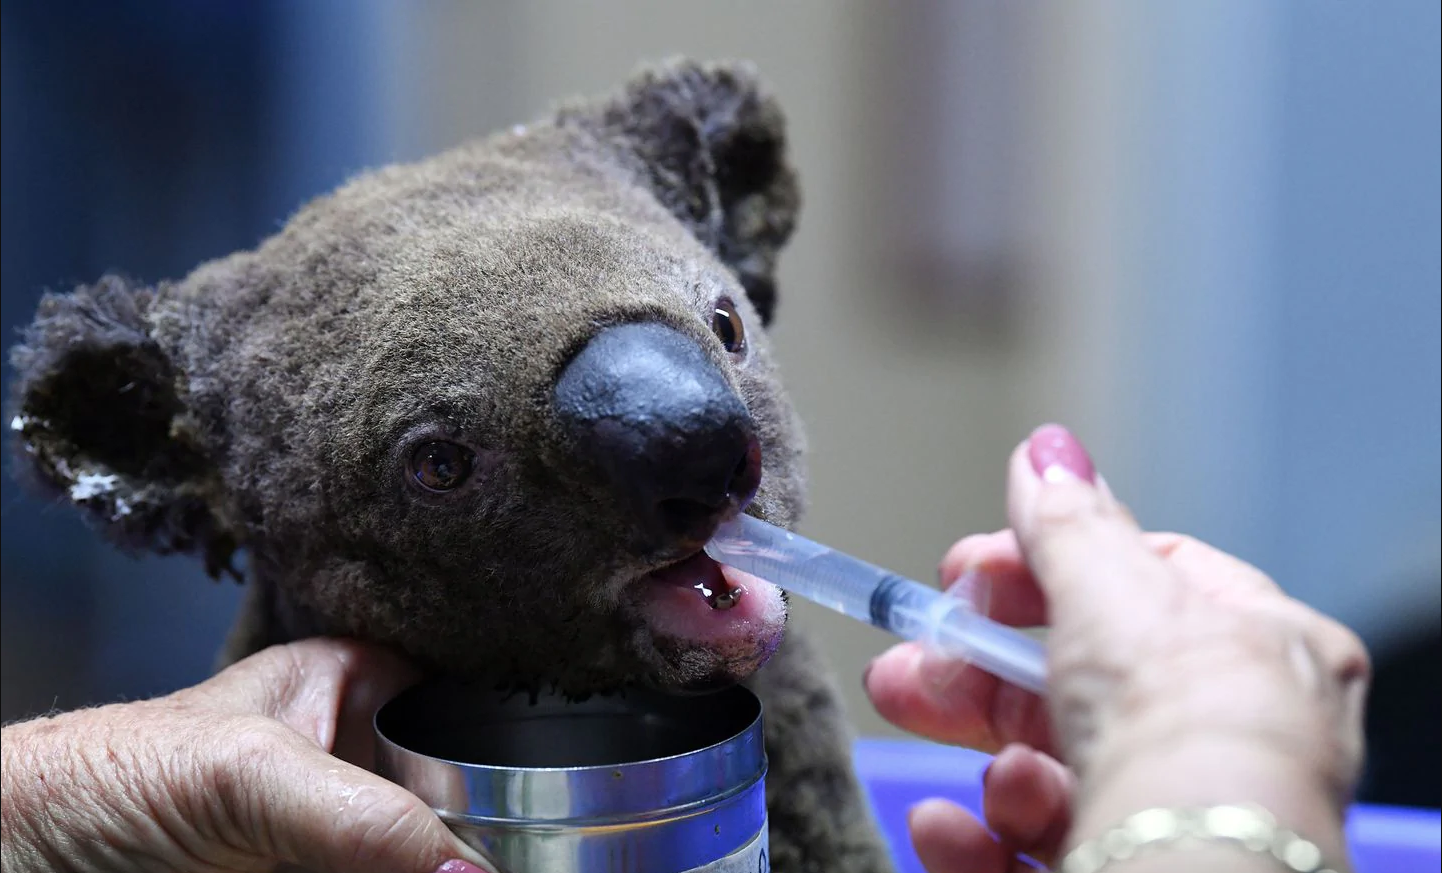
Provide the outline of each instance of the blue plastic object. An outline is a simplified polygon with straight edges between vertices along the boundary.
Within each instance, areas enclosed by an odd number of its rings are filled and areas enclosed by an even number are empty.
[[[926,797],[946,797],[976,812],[981,808],[981,776],[991,757],[986,754],[919,741],[869,739],[855,743],[855,764],[901,873],[925,873],[910,844],[906,824],[907,810]],[[1350,810],[1347,826],[1355,873],[1436,873],[1442,865],[1442,814],[1437,811],[1359,805]]]

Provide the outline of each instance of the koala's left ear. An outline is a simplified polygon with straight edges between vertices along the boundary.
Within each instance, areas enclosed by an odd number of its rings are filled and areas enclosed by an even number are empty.
[[[791,236],[800,202],[796,174],[786,160],[785,121],[778,105],[763,89],[752,67],[744,63],[706,64],[674,61],[640,72],[617,97],[600,106],[564,111],[560,120],[587,124],[640,160],[654,194],[735,272],[765,324],[771,321],[776,303],[775,270],[778,253]]]
[[[212,576],[229,571],[236,540],[216,518],[214,467],[199,444],[182,399],[182,376],[152,335],[148,314],[154,298],[153,291],[111,276],[67,294],[46,294],[35,319],[10,357],[18,375],[10,428],[18,444],[21,473],[85,511],[110,539],[126,549],[201,553]]]

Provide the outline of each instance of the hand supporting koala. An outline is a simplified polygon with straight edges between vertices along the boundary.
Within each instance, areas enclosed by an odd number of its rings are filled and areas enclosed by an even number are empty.
[[[370,719],[377,706],[415,680],[410,668],[390,654],[355,642],[317,639],[267,649],[196,686],[159,699],[100,707],[7,726],[3,734],[3,873],[38,870],[117,871],[261,871],[285,863],[335,873],[479,873],[481,863],[418,798],[365,770],[373,751]]]

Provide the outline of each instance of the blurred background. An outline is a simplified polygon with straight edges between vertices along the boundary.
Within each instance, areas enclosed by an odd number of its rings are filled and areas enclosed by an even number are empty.
[[[640,61],[676,54],[753,59],[785,105],[806,200],[799,232],[783,261],[777,347],[812,443],[812,536],[923,579],[959,535],[1003,526],[1003,466],[1009,450],[1038,422],[1070,424],[1147,527],[1188,531],[1259,564],[1291,592],[1361,632],[1378,665],[1366,799],[1437,806],[1439,761],[1439,419],[1439,9],[1429,3],[1117,2],[666,2],[280,0],[3,0],[3,329],[8,347],[44,289],[64,289],[114,269],[149,280],[182,276],[201,261],[257,244],[302,203],[370,165],[417,158],[544,112],[556,99],[614,88]],[[203,679],[240,596],[237,585],[210,582],[190,560],[131,560],[108,549],[67,510],[24,495],[6,472],[3,502],[3,718],[163,692]],[[889,642],[866,629],[803,607],[797,620],[823,631],[861,733],[889,734],[859,694],[862,666]]]

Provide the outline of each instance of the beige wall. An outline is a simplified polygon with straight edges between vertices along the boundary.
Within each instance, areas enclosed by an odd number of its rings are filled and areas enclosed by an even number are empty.
[[[804,529],[819,539],[920,579],[932,580],[936,561],[959,534],[1002,526],[1003,462],[1011,446],[1043,417],[1076,418],[1097,408],[1083,368],[1061,367],[1104,313],[1086,305],[1082,285],[1106,286],[1106,265],[1092,258],[1084,274],[1057,277],[1074,288],[1057,309],[1034,290],[1022,304],[1022,319],[926,328],[896,312],[905,284],[886,248],[895,235],[885,224],[906,207],[885,197],[907,132],[904,109],[895,102],[900,31],[883,4],[818,2],[758,3],[584,3],[550,0],[519,5],[432,4],[424,17],[398,16],[392,24],[397,66],[390,108],[398,156],[419,154],[543,111],[556,98],[614,87],[642,60],[678,53],[700,58],[745,57],[758,65],[789,113],[795,161],[803,176],[805,206],[796,240],[783,259],[777,342],[789,387],[807,425],[811,446],[812,507]],[[851,713],[864,733],[889,733],[859,693],[862,668],[890,642],[885,635],[803,604],[796,619],[822,636],[850,697]],[[1093,205],[1097,191],[1067,183],[1073,164],[1050,165],[1042,152],[1027,158],[1061,196],[1034,233],[1058,237],[1080,226],[1090,235],[1051,248],[1060,260],[1096,247],[1099,222],[1077,222],[1072,206]],[[1062,113],[1040,133],[1065,139],[1072,120]],[[1055,267],[1039,263],[1037,281],[1047,282]],[[1082,78],[1072,87],[1098,89],[1103,83]],[[1057,370],[1069,374],[1064,384],[1044,378]],[[1066,29],[1071,22],[1054,17],[1050,27]]]

